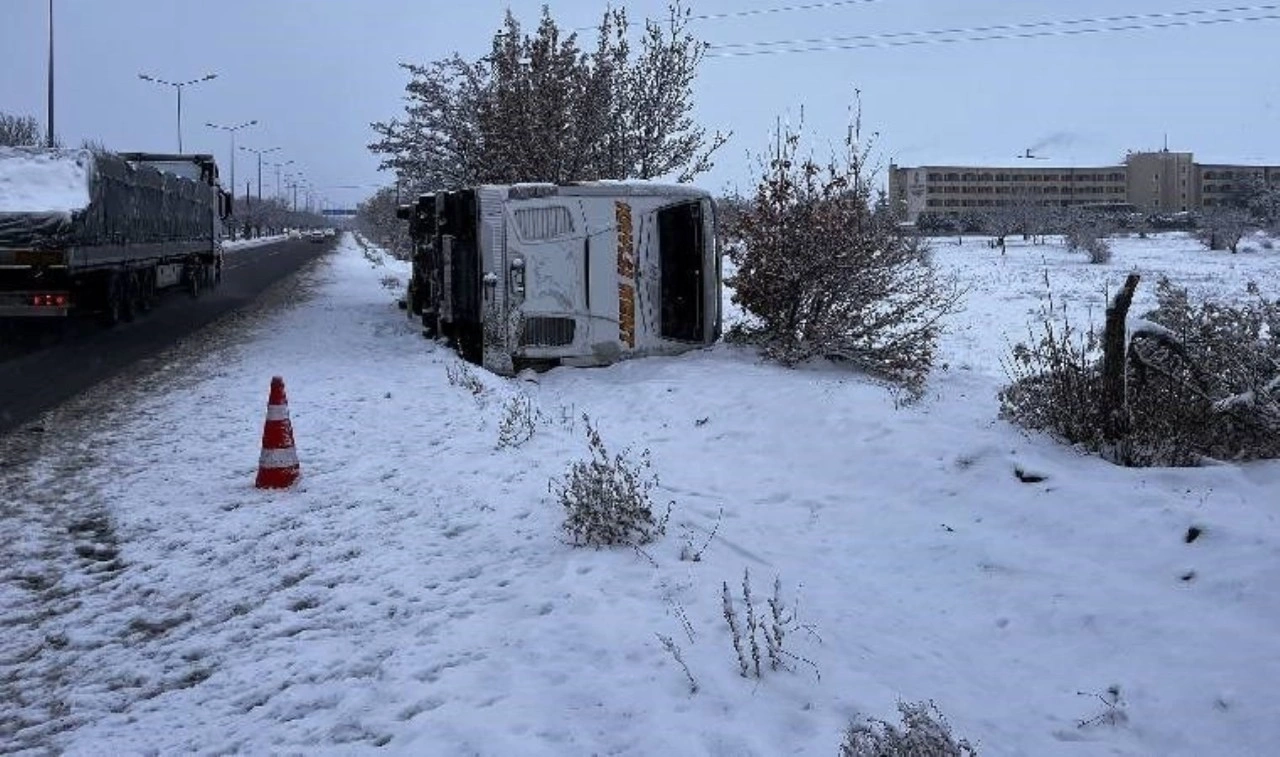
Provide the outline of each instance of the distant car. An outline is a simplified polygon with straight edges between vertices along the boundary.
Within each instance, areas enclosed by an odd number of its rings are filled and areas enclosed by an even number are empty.
[[[322,230],[317,229],[309,231],[308,238],[311,242],[320,243],[326,241],[326,233]]]
[[[336,230],[332,228],[326,228],[323,233],[326,238],[332,238],[336,236]]]

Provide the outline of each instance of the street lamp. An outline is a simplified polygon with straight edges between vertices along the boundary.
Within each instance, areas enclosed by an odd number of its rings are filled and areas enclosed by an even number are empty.
[[[230,135],[230,181],[233,195],[235,192],[236,185],[235,178],[235,137],[237,130],[258,124],[257,120],[251,120],[234,126],[227,126],[206,122],[206,127],[227,131]]]
[[[177,90],[177,119],[178,151],[180,155],[183,151],[182,142],[182,127],[181,123],[182,107],[182,89],[187,86],[211,80],[217,77],[217,73],[211,73],[200,78],[182,82],[173,82],[157,78],[139,72],[139,78],[145,81],[173,87]]]
[[[53,0],[49,0],[48,25],[48,70],[47,93],[47,147],[52,149],[55,145],[54,126],[54,43]]]
[[[258,166],[258,199],[260,204],[262,199],[262,157],[263,155],[272,153],[282,149],[281,147],[275,147],[264,149],[258,149],[241,146],[239,149],[257,154]]]
[[[279,199],[281,196],[281,185],[280,181],[281,177],[281,168],[295,163],[294,159],[284,162],[268,163],[275,168],[275,179],[276,185],[275,196]]]

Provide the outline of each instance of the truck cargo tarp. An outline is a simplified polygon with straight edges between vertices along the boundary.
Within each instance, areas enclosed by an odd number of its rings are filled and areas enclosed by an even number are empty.
[[[218,206],[216,189],[206,183],[186,179],[141,163],[133,163],[113,154],[80,150],[50,150],[35,148],[0,148],[0,177],[29,182],[0,192],[0,247],[45,249],[75,246],[143,244],[211,238]],[[46,186],[76,175],[77,169],[84,178],[85,202],[74,208],[74,194],[38,190],[38,182],[44,181]],[[42,201],[47,207],[32,206]]]

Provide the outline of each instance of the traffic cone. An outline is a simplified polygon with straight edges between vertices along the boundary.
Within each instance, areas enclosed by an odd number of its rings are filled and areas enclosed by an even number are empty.
[[[258,488],[280,489],[289,487],[299,478],[300,470],[288,409],[283,378],[277,376],[272,378],[266,418],[264,427],[260,463],[255,485]]]

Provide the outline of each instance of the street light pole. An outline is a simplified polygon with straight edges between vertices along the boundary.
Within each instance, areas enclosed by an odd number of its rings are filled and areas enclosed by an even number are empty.
[[[173,87],[177,90],[177,123],[178,151],[180,155],[183,151],[182,140],[182,125],[181,121],[182,109],[182,89],[187,86],[211,80],[217,77],[217,73],[211,73],[200,78],[182,82],[173,82],[157,78],[143,73],[138,73],[139,78],[145,81]]]
[[[54,124],[54,41],[53,0],[49,0],[48,27],[48,70],[47,93],[47,147],[52,149],[55,145]]]
[[[234,126],[227,126],[206,122],[207,127],[218,129],[226,131],[230,134],[230,156],[231,166],[230,182],[234,192],[237,185],[235,181],[236,132],[241,129],[258,124],[257,120],[251,120]]]
[[[281,168],[294,164],[295,160],[288,160],[290,161],[268,163],[275,169],[275,195],[277,199],[281,199]]]
[[[260,204],[262,200],[262,155],[272,153],[282,149],[281,147],[274,147],[266,149],[258,149],[241,146],[239,149],[255,153],[258,161],[257,169],[258,177],[258,199]]]

